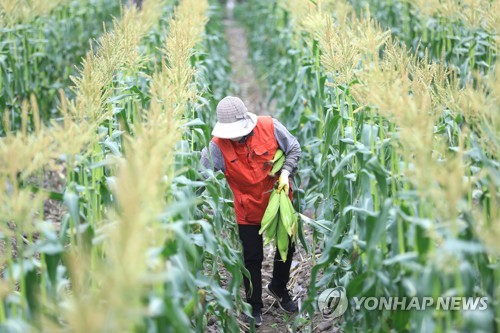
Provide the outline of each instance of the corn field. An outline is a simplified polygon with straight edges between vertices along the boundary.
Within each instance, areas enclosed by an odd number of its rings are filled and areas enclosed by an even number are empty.
[[[203,169],[200,163],[201,150],[209,145],[218,102],[226,95],[238,93],[226,29],[228,14],[222,0],[144,0],[140,6],[118,1],[94,0],[0,0],[0,332],[237,332],[255,329],[245,325],[242,316],[251,312],[242,292],[245,270],[231,192],[222,173]],[[500,0],[246,0],[234,6],[234,20],[245,29],[250,64],[266,97],[263,107],[286,126],[302,145],[302,155],[294,181],[294,207],[299,215],[300,260],[309,267],[302,284],[306,290],[297,296],[300,312],[259,330],[263,332],[498,332],[500,323],[500,65],[497,57],[500,39]],[[351,299],[366,297],[470,297],[487,299],[487,309],[356,309]],[[349,302],[346,312],[325,326],[318,307],[318,297],[324,289],[344,286]]]

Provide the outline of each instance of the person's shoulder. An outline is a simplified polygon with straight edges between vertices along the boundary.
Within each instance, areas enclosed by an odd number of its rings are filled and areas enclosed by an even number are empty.
[[[278,120],[279,119],[274,118],[272,118],[273,123],[274,125],[279,127],[280,128],[285,126]]]
[[[213,146],[219,146],[221,143],[221,139],[217,137],[213,137],[211,140],[209,145],[212,147]]]
[[[215,137],[210,141],[209,146],[211,151],[213,150],[220,149],[221,142],[220,140],[222,139]]]
[[[269,124],[274,122],[275,118],[271,117],[273,116],[263,115],[257,116],[258,122],[263,123]]]

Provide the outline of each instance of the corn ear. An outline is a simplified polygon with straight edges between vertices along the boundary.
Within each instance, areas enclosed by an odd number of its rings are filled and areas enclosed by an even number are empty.
[[[294,213],[295,218],[292,223],[291,232],[291,237],[293,242],[295,242],[297,241],[298,233],[298,219],[296,214]]]
[[[268,205],[265,212],[261,222],[261,227],[258,234],[262,234],[269,226],[273,221],[275,217],[279,212],[280,202],[280,197],[275,189],[271,193]]]
[[[274,163],[284,155],[284,153],[281,149],[277,149],[277,150],[273,158],[270,162]]]
[[[274,162],[271,172],[270,171],[269,175],[274,177],[281,169],[284,163],[286,155],[282,154],[282,156]]]
[[[280,215],[281,221],[288,235],[291,236],[292,232],[292,226],[294,218],[294,209],[288,196],[285,192],[286,191],[281,191],[279,195],[280,197]]]
[[[273,220],[270,224],[268,228],[266,228],[265,234],[264,245],[266,245],[275,239],[278,226],[281,222],[280,219],[280,215],[278,212]]]
[[[285,262],[287,258],[288,249],[289,243],[289,236],[286,229],[284,225],[281,220],[281,223],[278,223],[277,229],[276,240],[276,245],[280,254],[282,261]]]
[[[293,205],[290,200],[290,206],[293,213],[292,221],[291,236],[294,242],[296,242],[298,234],[298,216],[293,207]]]
[[[298,218],[288,194],[284,191],[272,190],[270,197],[269,202],[263,217],[259,234],[264,234],[264,244],[267,244],[274,239],[277,248],[283,261],[286,261],[290,241],[296,241],[298,234]],[[277,160],[281,159],[284,160],[284,154]]]

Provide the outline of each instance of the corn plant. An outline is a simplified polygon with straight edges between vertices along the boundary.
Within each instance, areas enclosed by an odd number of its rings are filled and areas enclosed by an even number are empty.
[[[368,7],[374,16],[384,27],[388,27],[399,40],[409,46],[422,57],[425,49],[432,59],[439,61],[443,60],[451,67],[455,68],[461,76],[467,77],[471,74],[471,70],[477,69],[484,74],[494,65],[496,58],[498,27],[494,17],[498,17],[499,5],[497,1],[470,1],[466,2],[452,1],[446,3],[438,1],[350,1],[359,15]]]
[[[1,28],[0,59],[1,70],[0,81],[0,107],[2,114],[9,111],[11,129],[3,129],[3,123],[0,127],[0,135],[6,130],[16,130],[20,128],[21,120],[21,108],[23,100],[35,95],[40,111],[39,115],[43,123],[48,123],[51,118],[58,115],[59,90],[64,89],[66,93],[70,93],[69,86],[69,77],[74,74],[81,57],[85,54],[94,39],[103,32],[104,25],[111,21],[112,16],[119,16],[119,2],[107,1],[86,2],[82,1],[66,1],[61,3],[55,2],[33,2],[40,5],[34,8],[24,8],[15,7],[10,9],[3,7],[3,14],[11,20],[5,20]],[[24,13],[22,19],[13,20],[16,16]],[[30,116],[29,129],[33,127],[33,120]],[[23,7],[20,3],[13,4]],[[43,10],[48,12],[39,13]]]

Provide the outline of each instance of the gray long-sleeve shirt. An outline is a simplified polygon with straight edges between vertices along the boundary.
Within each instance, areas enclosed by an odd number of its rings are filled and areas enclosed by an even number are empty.
[[[283,167],[286,170],[290,172],[291,176],[295,175],[301,154],[301,148],[297,139],[277,120],[273,118],[274,128],[274,132],[279,148],[285,153],[286,157]],[[213,170],[225,172],[225,165],[223,156],[221,150],[214,142],[210,142],[209,146],[210,152],[213,162]],[[212,164],[209,157],[207,148],[202,149],[201,164],[208,169],[212,168]]]

